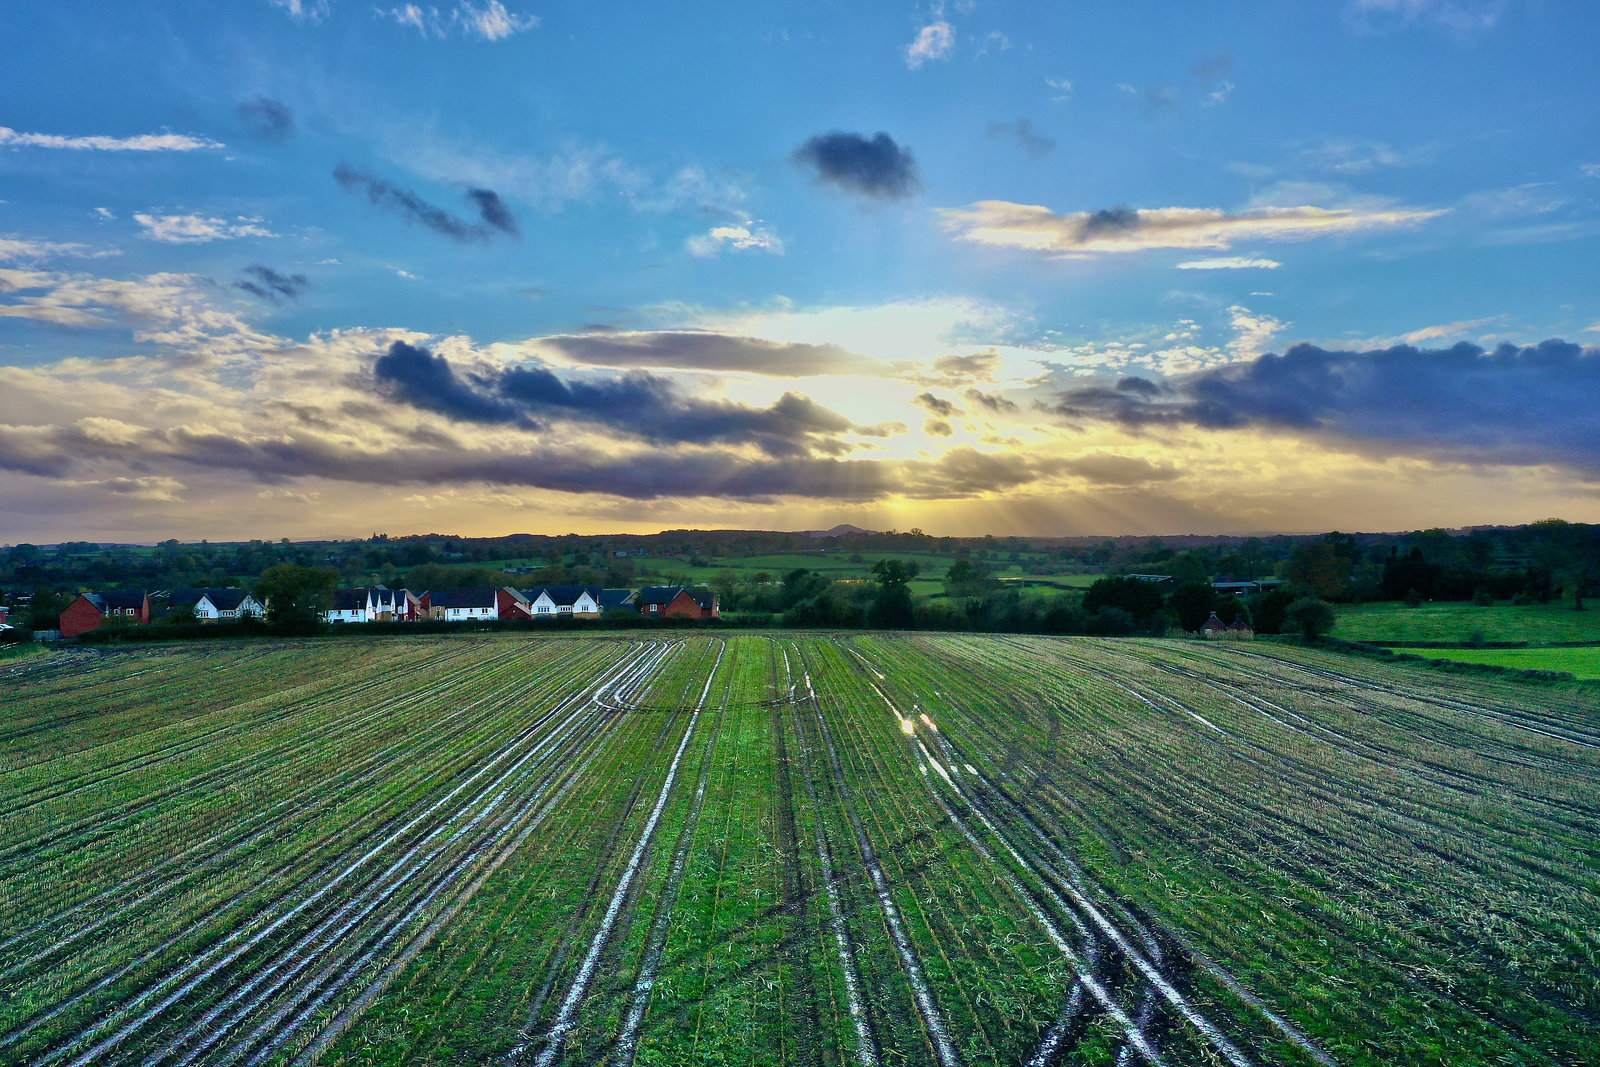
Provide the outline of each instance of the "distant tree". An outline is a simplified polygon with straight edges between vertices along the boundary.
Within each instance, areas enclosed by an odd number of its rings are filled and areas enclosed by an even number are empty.
[[[1215,608],[1217,598],[1210,584],[1205,582],[1191,582],[1175,588],[1168,601],[1168,607],[1176,616],[1178,625],[1186,632],[1198,632]]]
[[[30,603],[28,627],[34,630],[51,630],[59,628],[59,616],[74,599],[71,595],[63,594],[47,588],[36,590]]]
[[[1336,616],[1333,608],[1326,602],[1313,598],[1302,598],[1289,606],[1286,613],[1288,625],[1292,631],[1300,633],[1309,642],[1314,642],[1332,631],[1336,623]]]
[[[1248,603],[1237,595],[1229,594],[1217,598],[1213,609],[1222,621],[1231,625],[1236,620],[1242,619],[1248,625],[1252,625],[1253,614]]]
[[[912,600],[908,584],[920,571],[916,561],[904,562],[898,559],[885,559],[873,564],[872,574],[879,587],[868,614],[870,625],[881,628],[903,628],[911,626],[914,620]]]
[[[1590,585],[1600,578],[1600,529],[1582,524],[1574,524],[1558,519],[1547,519],[1531,524],[1530,531],[1534,537],[1534,554],[1539,566],[1549,574],[1553,584],[1559,584],[1563,594],[1572,596],[1574,610],[1585,611],[1582,598]]]
[[[1258,633],[1271,634],[1282,633],[1287,619],[1287,609],[1297,598],[1290,592],[1279,589],[1268,593],[1259,600],[1254,613],[1254,628]]]
[[[1082,610],[1094,616],[1104,607],[1113,607],[1125,612],[1137,623],[1147,623],[1155,613],[1163,608],[1163,598],[1159,584],[1126,576],[1116,576],[1096,580],[1085,593]]]
[[[282,563],[269,568],[263,573],[254,590],[255,598],[267,604],[269,621],[272,625],[291,630],[305,630],[314,629],[330,606],[338,574],[330,568],[311,568],[292,563]]]
[[[1343,594],[1351,569],[1350,560],[1339,553],[1334,545],[1324,540],[1299,545],[1292,552],[1285,566],[1284,577],[1294,584],[1307,586],[1320,598],[1337,598]]]
[[[980,595],[995,585],[987,568],[980,562],[976,563],[966,558],[959,558],[951,565],[944,576],[945,593],[952,598],[974,597]]]

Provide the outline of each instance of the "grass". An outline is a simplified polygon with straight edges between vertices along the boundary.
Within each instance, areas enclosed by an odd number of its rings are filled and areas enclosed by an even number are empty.
[[[1568,602],[1518,606],[1502,603],[1487,607],[1455,603],[1427,603],[1413,609],[1397,602],[1338,606],[1337,637],[1357,641],[1426,641],[1465,642],[1477,631],[1490,641],[1527,641],[1534,643],[1577,641],[1600,641],[1600,608],[1576,613]]]
[[[1148,1037],[1167,1063],[1313,1064],[1318,1049],[1342,1066],[1587,1062],[1600,996],[1594,941],[1600,898],[1600,695],[1350,658],[1294,646],[978,635],[773,633],[492,635],[59,651],[8,664],[0,748],[0,1061],[439,1063],[1021,1063],[1059,1030],[1060,1062],[1113,1064]]]
[[[1395,647],[1395,653],[1412,653],[1429,658],[1442,658],[1458,662],[1487,664],[1512,668],[1570,672],[1580,679],[1600,679],[1600,647],[1570,648],[1480,649],[1440,649]]]

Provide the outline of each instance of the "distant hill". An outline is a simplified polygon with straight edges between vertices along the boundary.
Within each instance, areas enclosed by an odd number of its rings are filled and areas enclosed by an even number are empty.
[[[840,524],[826,531],[802,531],[802,535],[813,539],[834,538],[861,535],[870,535],[876,532],[863,529],[851,524]]]

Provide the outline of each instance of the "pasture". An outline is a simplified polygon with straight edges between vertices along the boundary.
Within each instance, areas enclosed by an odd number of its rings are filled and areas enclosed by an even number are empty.
[[[83,1067],[89,1063],[194,1064],[988,1064],[1592,1064],[1600,1000],[1600,701],[1592,689],[1444,675],[1290,648],[1037,637],[777,634],[399,638],[58,652],[0,663],[0,1062]]]
[[[1463,602],[1426,603],[1414,608],[1397,602],[1339,605],[1336,635],[1354,641],[1408,641],[1467,642],[1476,631],[1489,641],[1527,641],[1532,643],[1600,641],[1600,606],[1581,612],[1574,611],[1569,600],[1544,604],[1480,606]]]

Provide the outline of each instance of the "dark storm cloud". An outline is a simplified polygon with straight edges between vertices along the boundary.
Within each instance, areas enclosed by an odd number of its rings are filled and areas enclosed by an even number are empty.
[[[309,282],[303,274],[284,274],[263,265],[256,264],[245,268],[242,273],[247,276],[245,280],[235,282],[233,287],[274,303],[279,303],[284,300],[296,300],[308,290]]]
[[[342,162],[333,172],[334,179],[344,188],[353,193],[364,192],[371,205],[396,213],[408,222],[423,226],[460,243],[489,240],[497,233],[519,236],[516,221],[499,196],[489,189],[470,188],[465,195],[478,211],[480,222],[470,222],[422,199],[413,192],[386,180],[359,171]]]
[[[621,332],[611,330],[539,338],[538,345],[555,351],[566,360],[586,365],[619,368],[664,368],[690,370],[749,372],[771,377],[801,377],[825,374],[888,374],[890,367],[880,361],[833,344],[786,343],[739,335],[696,331]]]
[[[1371,446],[1473,462],[1525,465],[1558,464],[1594,471],[1600,466],[1600,350],[1552,339],[1528,348],[1504,344],[1490,352],[1466,342],[1444,350],[1423,350],[1408,346],[1362,352],[1332,351],[1304,343],[1286,351],[1157,383],[1137,378],[1123,379],[1115,388],[1089,387],[1061,392],[1049,410],[1066,418],[1103,418],[1131,428],[1184,425],[1217,430],[1256,427],[1323,432]]]
[[[1057,146],[1056,141],[1038,132],[1027,118],[1021,118],[1013,122],[992,121],[987,125],[986,133],[989,140],[1012,140],[1029,156],[1034,159],[1042,159],[1054,151]]]
[[[251,126],[251,132],[256,136],[265,140],[279,141],[288,140],[294,135],[295,125],[292,111],[282,102],[262,96],[258,96],[251,100],[240,103],[237,108],[238,116]]]
[[[959,410],[953,402],[940,398],[929,392],[925,392],[913,398],[913,403],[924,408],[934,415],[944,418],[957,414]]]
[[[513,367],[502,370],[458,372],[445,357],[397,340],[374,364],[373,373],[379,390],[397,400],[463,421],[535,428],[559,419],[602,425],[625,436],[666,444],[752,444],[773,456],[802,454],[848,431],[877,437],[893,431],[885,427],[862,427],[802,395],[789,392],[764,409],[726,400],[705,400],[682,396],[668,379],[640,371],[598,380],[566,379],[543,367]]]
[[[902,199],[910,196],[920,188],[915,161],[909,149],[899,145],[886,133],[881,131],[869,138],[862,134],[833,131],[810,138],[794,150],[793,157],[797,164],[813,171],[818,181],[831,183],[847,191],[883,199]]]

